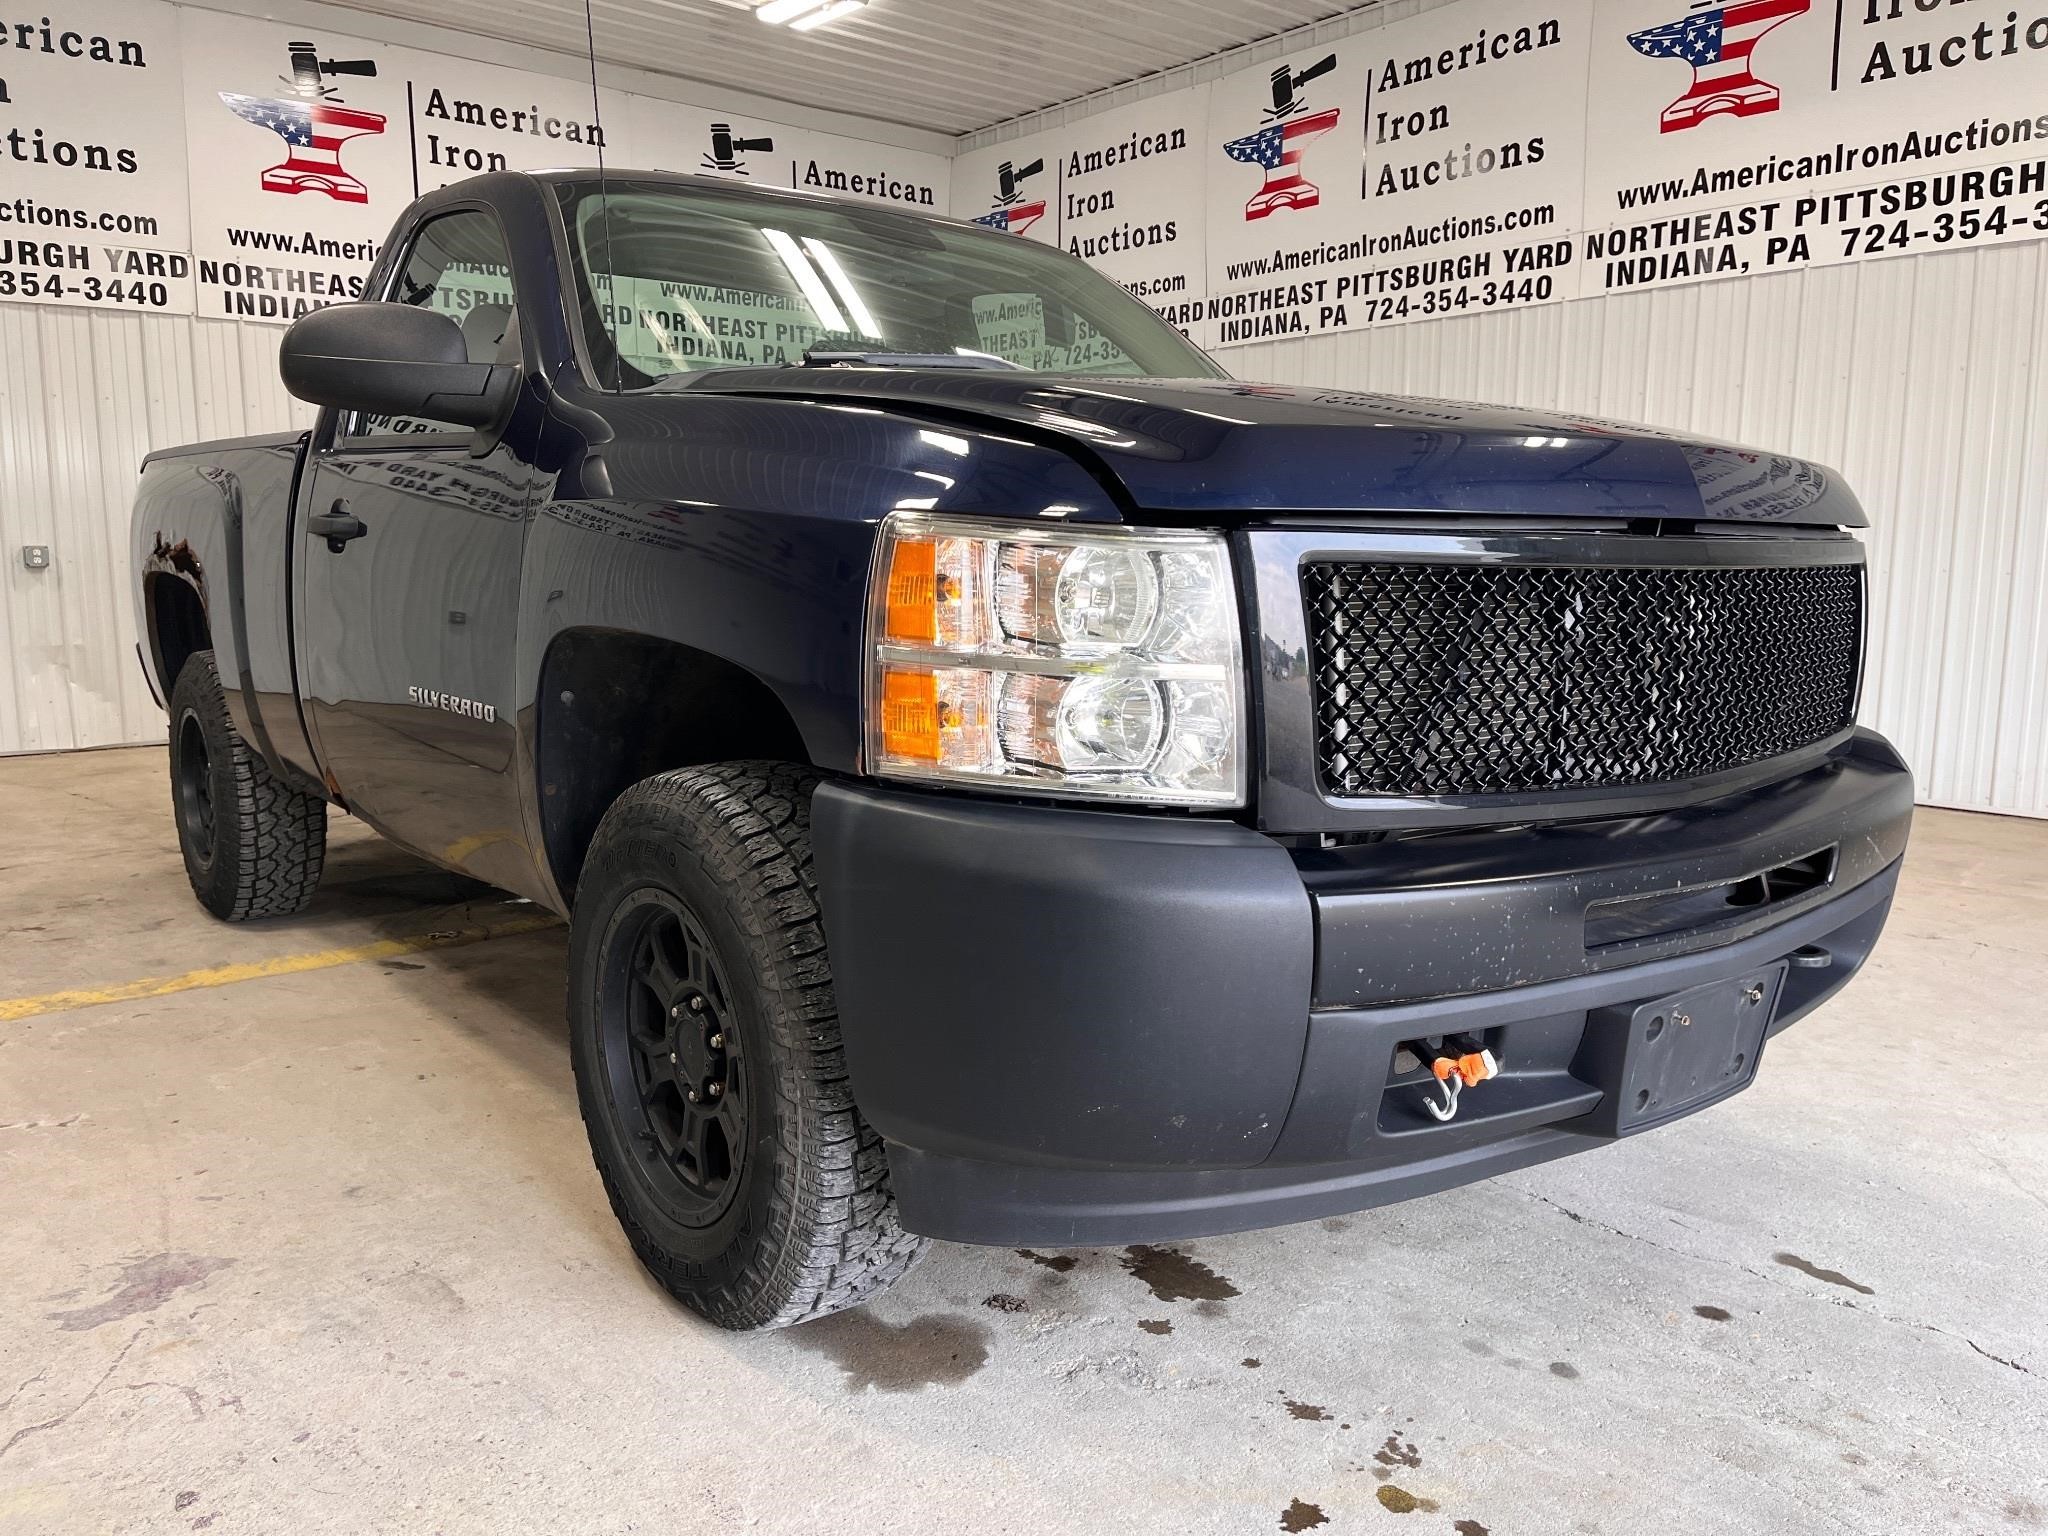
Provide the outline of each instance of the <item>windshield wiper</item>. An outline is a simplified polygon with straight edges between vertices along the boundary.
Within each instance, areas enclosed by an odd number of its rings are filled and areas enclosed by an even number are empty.
[[[899,352],[811,349],[804,352],[800,366],[808,368],[851,366],[964,370],[1028,371],[1021,365],[995,355],[977,352],[932,354]]]

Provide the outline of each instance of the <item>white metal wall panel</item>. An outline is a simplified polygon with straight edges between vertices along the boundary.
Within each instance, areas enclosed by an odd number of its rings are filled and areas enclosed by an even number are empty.
[[[1232,349],[1221,357],[1247,379],[1519,404],[1655,424],[1797,453],[1840,468],[1869,508],[1873,606],[1864,719],[1894,738],[1915,767],[1926,802],[2047,817],[2048,810],[2048,376],[2048,246],[2036,243],[1979,252],[1921,256],[1601,298],[1515,312]]]
[[[135,661],[128,547],[129,507],[141,458],[151,447],[292,427],[310,421],[310,411],[289,400],[276,378],[276,328],[186,318],[0,305],[0,596],[0,632],[7,663],[0,671],[0,751],[34,751],[160,739],[165,728]],[[54,554],[49,570],[27,570],[19,551],[30,544],[48,545]]]

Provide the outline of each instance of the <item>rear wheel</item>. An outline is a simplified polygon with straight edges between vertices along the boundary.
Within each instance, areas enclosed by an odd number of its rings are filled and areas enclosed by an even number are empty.
[[[305,908],[318,885],[324,861],[326,805],[319,797],[300,793],[276,777],[265,761],[234,732],[211,651],[197,651],[184,663],[170,698],[170,780],[181,849],[192,890],[206,909],[227,922],[295,914]]]
[[[579,1095],[596,1162],[615,1212],[641,1261],[677,1299],[724,1328],[776,1328],[838,1311],[876,1296],[913,1266],[927,1245],[899,1225],[880,1138],[862,1121],[847,1082],[829,967],[811,872],[808,813],[816,775],[787,764],[739,763],[684,770],[648,779],[624,793],[601,822],[579,881],[572,939],[571,1029]]]

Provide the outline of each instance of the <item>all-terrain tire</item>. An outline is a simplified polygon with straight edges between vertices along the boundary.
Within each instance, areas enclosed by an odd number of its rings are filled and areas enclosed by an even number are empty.
[[[212,651],[194,652],[181,669],[170,696],[170,774],[174,813],[188,879],[200,903],[218,919],[236,921],[293,915],[307,907],[321,878],[326,844],[326,803],[281,781],[259,755],[234,732]]]
[[[571,945],[570,1034],[582,1113],[610,1203],[642,1263],[673,1296],[718,1325],[738,1331],[784,1327],[865,1303],[909,1272],[928,1245],[899,1224],[882,1141],[861,1117],[849,1086],[813,874],[809,812],[817,775],[788,763],[736,762],[679,770],[641,781],[617,799],[600,824],[578,882]],[[723,1129],[704,1129],[722,1090]]]

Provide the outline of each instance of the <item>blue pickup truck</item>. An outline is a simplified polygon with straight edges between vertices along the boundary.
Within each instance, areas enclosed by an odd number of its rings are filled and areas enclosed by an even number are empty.
[[[1063,253],[980,228],[806,195],[629,171],[486,175],[427,195],[402,215],[361,301],[315,311],[282,337],[283,380],[321,410],[312,431],[162,450],[146,461],[132,529],[142,660],[169,712],[174,813],[194,892],[227,921],[295,913],[318,882],[330,806],[423,856],[551,908],[573,925],[569,1005],[576,1081],[598,1169],[637,1255],[686,1304],[730,1328],[778,1327],[862,1302],[905,1273],[932,1239],[1046,1246],[1169,1240],[1323,1216],[1434,1192],[1667,1124],[1747,1086],[1771,1037],[1835,993],[1871,953],[1895,890],[1911,817],[1911,776],[1885,740],[1856,726],[1867,598],[1858,501],[1832,471],[1797,459],[1536,411],[1238,382],[1123,290]]]

